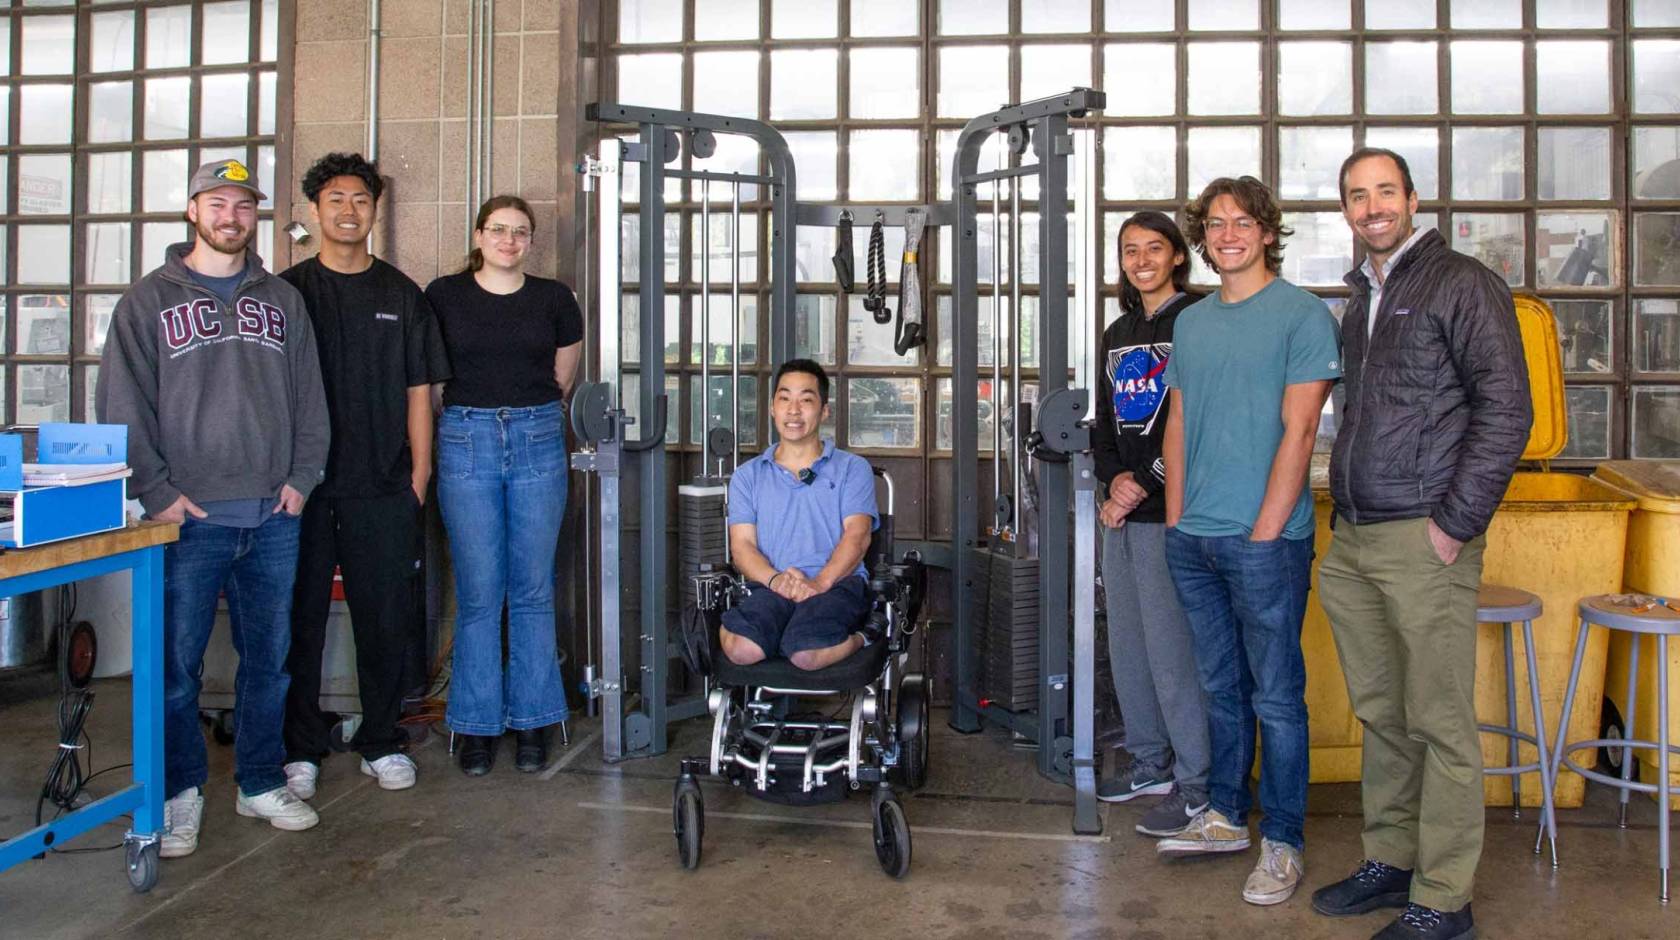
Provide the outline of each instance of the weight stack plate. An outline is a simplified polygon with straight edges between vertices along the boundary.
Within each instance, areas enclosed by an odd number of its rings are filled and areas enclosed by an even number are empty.
[[[1039,584],[1039,560],[1019,558],[1008,552],[982,551],[985,580],[982,655],[980,673],[981,695],[1012,711],[1030,710],[1038,706]]]
[[[681,598],[681,610],[685,617],[693,611],[695,604],[691,577],[699,573],[702,565],[722,566],[725,562],[727,534],[726,511],[727,485],[681,485],[678,490],[678,588]]]

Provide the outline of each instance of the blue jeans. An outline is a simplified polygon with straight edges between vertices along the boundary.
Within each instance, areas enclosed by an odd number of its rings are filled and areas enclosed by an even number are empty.
[[[237,528],[185,519],[178,540],[165,548],[164,599],[165,700],[164,704],[165,792],[171,797],[190,787],[202,787],[207,779],[207,756],[198,708],[203,658],[213,627],[219,594],[226,593],[232,642],[239,659],[234,713],[236,780],[242,793],[253,796],[285,785],[282,731],[289,678],[285,666],[291,640],[290,612],[299,541],[299,518],[282,512],[269,516],[257,528]]]
[[[558,402],[536,407],[492,409],[445,407],[438,429],[438,492],[455,571],[457,610],[447,722],[456,733],[499,736],[505,729],[530,730],[565,720],[569,716],[557,658],[554,592],[554,562],[567,494],[567,467],[563,408]],[[504,669],[500,616],[505,602],[508,614],[507,658]]]
[[[1305,674],[1300,638],[1310,581],[1313,546],[1311,538],[1251,542],[1246,536],[1202,537],[1167,529],[1166,555],[1179,598],[1191,627],[1199,676],[1207,701],[1212,759],[1209,777],[1210,804],[1238,825],[1245,825],[1252,802],[1248,781],[1256,750],[1256,720],[1264,743],[1260,772],[1261,834],[1267,838],[1302,848],[1309,769],[1308,715],[1304,698]]]

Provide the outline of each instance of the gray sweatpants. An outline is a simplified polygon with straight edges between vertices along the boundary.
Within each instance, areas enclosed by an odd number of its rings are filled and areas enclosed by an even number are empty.
[[[1192,805],[1205,801],[1210,760],[1207,714],[1195,660],[1191,634],[1164,556],[1165,525],[1127,521],[1120,529],[1103,529],[1103,579],[1107,602],[1107,631],[1113,678],[1125,731],[1125,747],[1140,765],[1162,770],[1171,765],[1176,782]]]

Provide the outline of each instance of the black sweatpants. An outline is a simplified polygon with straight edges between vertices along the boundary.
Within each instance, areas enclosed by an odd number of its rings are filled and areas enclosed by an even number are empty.
[[[404,737],[399,727],[405,652],[419,637],[419,619],[413,600],[421,547],[419,505],[409,489],[398,494],[371,498],[310,498],[304,509],[292,612],[292,642],[287,664],[290,677],[284,733],[288,762],[309,761],[318,764],[328,755],[332,720],[319,706],[326,629],[335,566],[341,568],[355,644],[362,722],[351,744],[370,762],[398,751]]]

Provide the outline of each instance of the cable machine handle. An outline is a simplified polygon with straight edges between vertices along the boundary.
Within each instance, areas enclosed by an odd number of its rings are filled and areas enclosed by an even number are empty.
[[[654,417],[649,427],[655,429],[649,437],[635,441],[625,441],[621,448],[626,452],[639,453],[651,450],[664,442],[667,425],[667,395],[663,393],[655,398]]]

